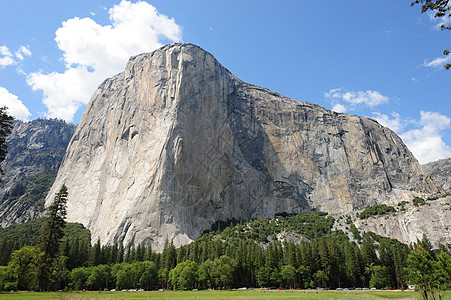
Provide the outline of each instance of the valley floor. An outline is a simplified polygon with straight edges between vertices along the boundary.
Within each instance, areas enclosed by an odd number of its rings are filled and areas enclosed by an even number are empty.
[[[0,293],[0,299],[77,299],[174,299],[352,299],[422,299],[418,292],[397,290],[395,291],[327,291],[305,290],[298,291],[294,290],[274,291],[263,291],[258,289],[253,291],[169,291],[159,292],[155,291],[145,292],[52,292],[43,292],[39,293],[31,292],[22,292]],[[444,295],[443,299],[451,300],[451,291],[447,291]]]

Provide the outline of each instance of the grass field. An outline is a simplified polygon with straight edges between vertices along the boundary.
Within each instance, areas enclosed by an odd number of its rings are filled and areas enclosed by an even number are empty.
[[[421,299],[420,295],[416,292],[408,291],[287,291],[267,291],[256,290],[252,291],[191,291],[137,292],[74,292],[70,293],[58,292],[44,292],[40,293],[26,292],[22,292],[0,293],[0,299],[62,299],[66,300],[93,299],[169,299],[263,299],[359,299]],[[451,300],[451,291],[447,291],[443,299]]]

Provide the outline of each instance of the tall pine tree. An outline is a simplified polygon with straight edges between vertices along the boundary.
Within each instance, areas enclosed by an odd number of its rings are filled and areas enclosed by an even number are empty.
[[[66,205],[68,193],[64,183],[59,192],[55,196],[54,200],[51,205],[47,209],[46,220],[42,228],[41,234],[39,238],[38,246],[43,253],[44,253],[39,263],[39,267],[37,285],[37,290],[48,289],[48,276],[53,262],[58,254],[60,241],[64,234],[64,229],[66,224],[65,220],[66,216]]]
[[[14,119],[12,116],[8,115],[6,111],[8,107],[0,107],[0,163],[5,159],[6,155],[6,147],[7,149],[6,137],[11,133],[12,123]],[[0,166],[0,175],[3,175],[3,171]],[[1,177],[0,180],[1,182]]]

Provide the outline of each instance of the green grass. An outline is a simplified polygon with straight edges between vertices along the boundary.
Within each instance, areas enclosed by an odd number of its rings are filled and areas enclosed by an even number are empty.
[[[178,291],[174,292],[170,291],[160,292],[155,291],[149,292],[75,292],[71,293],[55,292],[42,292],[38,293],[28,292],[22,292],[0,293],[0,299],[62,299],[66,300],[91,299],[166,299],[260,299],[356,299],[421,299],[420,295],[416,292],[388,291],[287,291],[267,291],[255,290],[253,291],[199,291],[195,292],[189,291]],[[443,299],[451,299],[451,291],[447,291]]]

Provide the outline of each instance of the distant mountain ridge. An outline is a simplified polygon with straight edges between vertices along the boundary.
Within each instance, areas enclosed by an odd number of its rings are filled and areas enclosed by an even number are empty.
[[[439,183],[440,183],[443,188],[446,192],[451,192],[451,158],[445,158],[447,159],[442,159],[432,162],[423,165],[423,167],[430,176]]]
[[[8,153],[2,165],[5,174],[2,178],[4,182],[0,182],[0,226],[7,226],[13,223],[20,223],[40,217],[44,210],[44,200],[54,180],[68,144],[75,130],[76,126],[54,119],[37,119],[29,122],[15,121],[11,134],[7,137]]]

